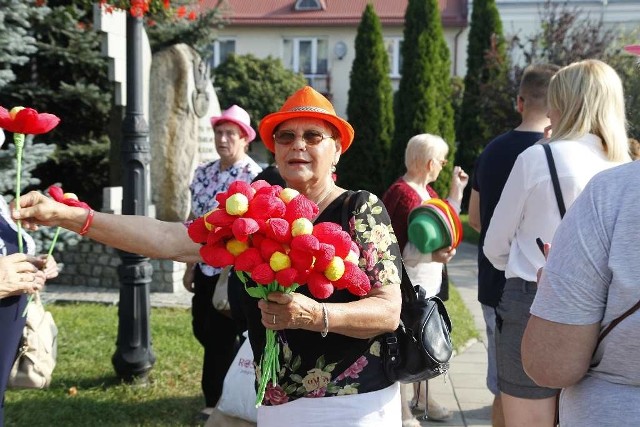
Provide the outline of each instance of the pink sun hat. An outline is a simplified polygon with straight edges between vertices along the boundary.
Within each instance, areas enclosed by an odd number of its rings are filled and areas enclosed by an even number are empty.
[[[640,45],[629,45],[624,47],[624,50],[632,54],[640,56]]]
[[[247,111],[237,105],[234,105],[226,110],[224,110],[220,116],[214,116],[210,119],[212,127],[215,128],[218,123],[229,122],[235,124],[241,128],[247,136],[247,141],[250,142],[254,140],[256,136],[256,132],[250,125],[250,118]]]

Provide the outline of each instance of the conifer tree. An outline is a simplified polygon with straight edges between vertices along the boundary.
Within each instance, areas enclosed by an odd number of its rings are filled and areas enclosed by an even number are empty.
[[[513,100],[516,94],[504,89],[511,89],[508,73],[510,66],[506,56],[506,52],[501,21],[495,0],[474,0],[468,41],[467,71],[464,81],[464,92],[457,132],[457,136],[460,143],[458,150],[458,162],[468,173],[472,172],[473,164],[484,147],[491,139],[518,124],[518,118],[513,107]],[[506,113],[507,117],[503,120],[497,117]]]
[[[44,187],[57,182],[67,191],[76,193],[80,199],[86,201],[95,207],[99,207],[103,187],[108,185],[108,160],[109,140],[106,134],[112,101],[112,85],[108,78],[108,61],[100,54],[100,36],[92,27],[92,13],[76,6],[70,1],[49,1],[48,13],[30,17],[29,24],[37,49],[23,66],[12,67],[17,79],[0,90],[0,97],[8,108],[18,105],[33,107],[39,111],[53,113],[61,118],[60,124],[51,132],[38,137],[38,142],[55,143],[56,150],[51,159],[36,168],[32,173],[41,180]],[[31,6],[35,11],[41,8]]]
[[[17,0],[0,0],[0,88],[1,88],[15,79],[15,74],[12,69],[14,66],[23,65],[28,61],[28,55],[36,53],[35,38],[30,35],[28,31],[30,25],[29,22],[30,17],[34,15],[41,15],[47,12],[46,8],[33,8],[33,1]]]
[[[389,73],[389,62],[383,40],[381,23],[372,5],[368,4],[363,13],[355,41],[355,59],[351,70],[347,112],[348,118],[355,131],[355,138],[351,147],[341,158],[337,169],[338,183],[345,188],[364,189],[381,196],[387,188],[386,176],[380,171],[385,171],[394,130],[393,115],[393,93]]]
[[[395,102],[395,135],[388,168],[391,173],[388,177],[389,182],[404,172],[404,153],[408,140],[416,134],[429,133],[441,136],[450,147],[448,158],[453,161],[455,154],[454,115],[451,99],[450,53],[444,37],[440,13],[437,0],[409,0],[405,16],[405,25],[402,52],[403,59],[402,76]],[[447,194],[453,164],[451,160],[444,169],[434,187],[443,196]]]

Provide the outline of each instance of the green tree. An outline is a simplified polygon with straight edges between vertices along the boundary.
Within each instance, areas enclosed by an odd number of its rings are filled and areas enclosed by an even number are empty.
[[[515,111],[509,106],[513,105],[513,95],[496,89],[511,87],[508,73],[510,66],[506,54],[506,50],[501,21],[495,0],[474,0],[473,5],[467,51],[467,71],[464,81],[464,92],[457,132],[459,143],[457,161],[467,172],[471,173],[476,158],[482,151],[487,142],[516,124],[517,118],[514,114],[507,114],[506,120],[499,120],[499,116]],[[501,93],[505,96],[495,96]]]
[[[347,110],[348,119],[355,131],[355,139],[350,149],[341,159],[338,165],[338,182],[347,188],[355,188],[364,189],[381,196],[386,189],[386,177],[380,172],[386,169],[394,128],[393,117],[393,92],[389,75],[389,62],[383,40],[381,23],[372,5],[368,4],[362,16],[355,41],[355,58],[350,75],[350,85]]]
[[[10,106],[24,105],[55,114],[61,118],[61,124],[50,133],[39,136],[38,141],[55,144],[56,150],[52,159],[38,166],[33,173],[45,187],[53,183],[61,183],[66,191],[74,192],[82,199],[97,207],[100,206],[101,190],[108,182],[108,165],[107,156],[109,144],[106,132],[112,100],[112,85],[107,78],[108,62],[100,53],[100,37],[92,28],[92,14],[68,1],[49,1],[50,12],[44,15],[31,17],[29,24],[37,49],[23,66],[13,66],[16,80],[0,90],[0,98]]]
[[[404,39],[402,48],[403,66],[402,76],[395,102],[395,131],[389,166],[389,182],[404,172],[404,153],[408,140],[416,134],[429,133],[441,136],[450,146],[448,159],[453,160],[455,155],[454,111],[451,102],[450,55],[444,36],[437,0],[409,0],[405,15]],[[434,187],[442,196],[447,193],[453,164],[451,160],[444,169]]]
[[[252,125],[255,129],[260,119],[268,114],[279,110],[285,100],[297,90],[306,85],[306,79],[301,75],[285,69],[281,61],[271,57],[260,59],[252,55],[230,55],[227,60],[218,66],[213,73],[214,85],[221,108],[225,109],[234,104],[241,106],[250,114]]]
[[[23,65],[28,61],[28,55],[35,53],[36,49],[35,44],[35,40],[29,33],[29,20],[34,14],[42,15],[49,11],[45,8],[33,8],[33,1],[15,0],[0,0],[0,88],[1,88],[15,79],[15,74],[12,69],[14,66]]]
[[[542,62],[547,62],[562,66],[581,60],[591,58],[599,59],[611,65],[621,77],[624,87],[630,137],[640,139],[640,73],[638,69],[636,57],[627,54],[622,51],[622,46],[637,42],[638,30],[628,33],[620,32],[618,28],[605,26],[602,17],[593,19],[579,7],[571,7],[567,4],[560,4],[546,0],[539,12],[539,19],[543,24],[538,32],[522,40],[516,36],[511,49],[511,55],[522,59],[525,65]],[[521,69],[517,67],[514,74],[516,81],[520,78]]]

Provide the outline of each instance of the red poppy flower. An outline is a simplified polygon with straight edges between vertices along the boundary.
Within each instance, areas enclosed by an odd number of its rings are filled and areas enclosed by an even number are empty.
[[[80,207],[88,210],[91,209],[87,203],[79,201],[76,196],[72,193],[64,193],[61,187],[55,186],[50,186],[48,190],[49,195],[55,200],[60,203],[70,206],[76,207]]]
[[[12,133],[27,134],[41,134],[46,133],[53,129],[61,121],[58,117],[52,114],[44,113],[38,113],[35,109],[29,108],[15,107],[10,111],[0,106],[0,128]]]

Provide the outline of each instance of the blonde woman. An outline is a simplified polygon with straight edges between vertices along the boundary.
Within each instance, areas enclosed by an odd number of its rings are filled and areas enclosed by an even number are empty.
[[[561,219],[547,162],[542,145],[534,145],[523,152],[517,159],[490,222],[483,249],[486,256],[497,269],[505,271],[506,282],[503,294],[497,309],[496,345],[499,387],[507,426],[554,426],[557,389],[538,386],[524,373],[520,349],[523,333],[529,317],[529,309],[536,293],[536,272],[544,263],[544,258],[535,241],[538,237],[550,243]],[[609,65],[597,60],[585,60],[564,67],[552,78],[548,93],[548,113],[551,123],[552,135],[549,143],[557,171],[562,197],[567,210],[592,177],[599,172],[629,160],[622,82],[616,73]]]

